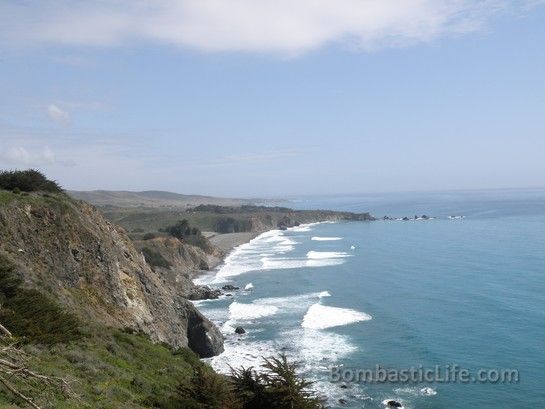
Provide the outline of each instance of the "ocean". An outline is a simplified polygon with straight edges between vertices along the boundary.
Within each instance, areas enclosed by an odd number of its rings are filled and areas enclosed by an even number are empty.
[[[545,407],[545,190],[498,190],[487,191],[293,198],[289,206],[304,209],[329,209],[361,212],[368,211],[375,216],[410,217],[409,221],[389,220],[311,224],[282,231],[268,232],[234,250],[221,267],[197,281],[218,287],[227,283],[242,287],[230,297],[196,302],[202,312],[219,325],[226,337],[224,354],[208,360],[216,370],[228,373],[230,366],[259,366],[263,357],[276,356],[282,352],[299,365],[300,374],[315,382],[313,388],[334,408],[385,408],[385,400],[395,400],[405,408],[495,408]],[[473,375],[484,371],[491,376],[481,382],[428,380],[421,382],[349,382],[349,378],[334,383],[331,377],[333,369],[346,375],[359,370],[376,369],[377,365],[390,371],[399,371],[411,368],[463,368]],[[517,370],[518,382],[503,382],[492,376],[506,370]],[[241,326],[248,332],[242,336],[233,334],[235,326]],[[413,218],[425,214],[432,219]]]

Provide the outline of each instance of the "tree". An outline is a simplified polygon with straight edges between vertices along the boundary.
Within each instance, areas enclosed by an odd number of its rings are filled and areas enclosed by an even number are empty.
[[[298,376],[296,372],[296,365],[288,362],[287,357],[283,354],[276,358],[263,359],[265,371],[258,373],[251,368],[247,369],[232,370],[232,377],[235,391],[237,396],[243,399],[245,409],[320,409],[324,407],[322,400],[318,398],[309,389],[312,383]]]
[[[14,171],[0,171],[0,189],[29,192],[40,191],[54,193],[62,193],[63,189],[54,181],[47,179],[43,173],[33,169],[21,171],[16,170]]]

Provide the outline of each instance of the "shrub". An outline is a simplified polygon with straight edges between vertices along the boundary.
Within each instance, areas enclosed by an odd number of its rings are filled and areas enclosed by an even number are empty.
[[[143,240],[149,240],[153,239],[157,237],[156,234],[152,233],[146,233],[145,235],[144,233]]]
[[[54,181],[48,179],[40,172],[33,169],[22,171],[4,171],[0,172],[0,189],[15,191],[17,190],[25,192],[33,192],[38,191],[56,193],[62,193],[63,191],[61,187]]]
[[[173,225],[167,227],[163,230],[168,233],[172,236],[181,240],[185,239],[188,236],[192,235],[192,230],[187,219],[182,219],[184,220],[179,221]]]
[[[177,222],[176,224],[166,227],[163,231],[168,233],[172,236],[178,239],[187,243],[201,248],[206,252],[212,251],[212,246],[206,237],[202,235],[201,231],[195,227],[191,227],[186,219]]]
[[[160,253],[147,247],[143,247],[145,248],[142,248],[142,252],[147,263],[151,265],[151,266],[158,267],[169,268],[171,265]]]
[[[286,355],[282,355],[278,358],[264,359],[264,372],[258,373],[251,368],[247,369],[232,370],[232,379],[236,396],[242,399],[244,409],[323,409],[325,404],[308,389],[313,383],[299,377],[296,373],[296,366],[288,362]]]
[[[194,369],[194,373],[189,383],[183,383],[179,385],[175,394],[175,398],[171,402],[175,402],[174,408],[187,409],[185,408],[228,409],[242,409],[241,403],[235,396],[231,386],[227,379],[215,373],[211,370],[203,366],[199,366]]]
[[[79,320],[72,314],[64,310],[61,306],[41,292],[34,289],[25,288],[21,279],[15,274],[13,265],[6,259],[0,256],[0,322],[15,335],[20,337],[27,343],[33,342],[45,344],[52,344],[70,341],[81,337]]]

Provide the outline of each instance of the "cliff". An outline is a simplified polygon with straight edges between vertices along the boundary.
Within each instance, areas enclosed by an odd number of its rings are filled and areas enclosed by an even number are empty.
[[[151,269],[123,229],[105,220],[99,211],[87,203],[73,200],[63,194],[44,194],[38,193],[22,194],[0,191],[0,253],[12,261],[17,267],[17,272],[29,286],[49,293],[84,319],[97,321],[116,328],[131,328],[148,334],[153,341],[166,343],[174,347],[188,346],[201,357],[212,356],[223,351],[222,337],[218,329],[197,311],[193,305],[185,298],[191,290],[190,285],[172,285],[172,277],[164,274],[164,269]],[[196,254],[195,263],[202,256]]]
[[[143,254],[145,259],[152,268],[162,276],[169,286],[176,287],[177,293],[186,298],[193,299],[213,298],[217,296],[206,287],[196,286],[192,280],[199,271],[210,270],[219,264],[225,254],[220,249],[209,244],[210,250],[206,252],[202,249],[196,246],[185,243],[173,237],[167,236],[163,236],[145,240],[135,240],[134,244],[139,251]]]

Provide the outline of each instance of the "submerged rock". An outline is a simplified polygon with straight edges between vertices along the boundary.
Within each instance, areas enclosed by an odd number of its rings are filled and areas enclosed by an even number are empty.
[[[394,408],[401,408],[403,407],[401,403],[397,401],[393,400],[389,400],[385,402],[387,407]]]
[[[238,286],[234,286],[229,284],[228,285],[224,285],[222,288],[223,290],[228,291],[234,291],[239,289],[239,287]]]

